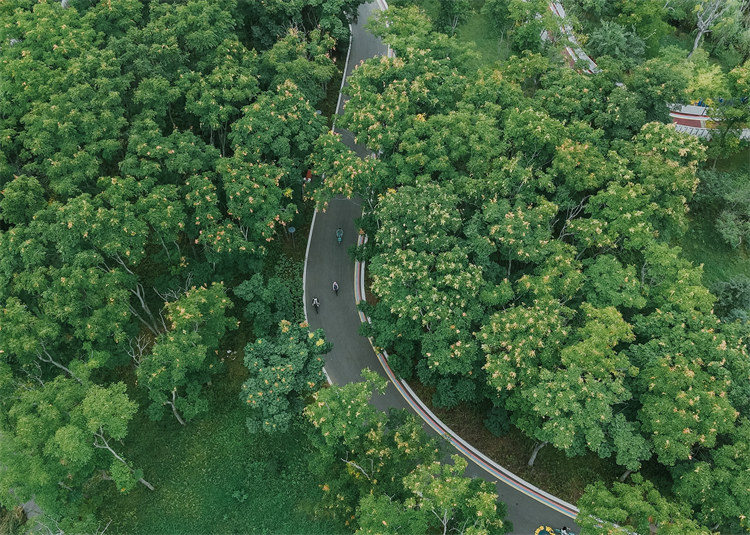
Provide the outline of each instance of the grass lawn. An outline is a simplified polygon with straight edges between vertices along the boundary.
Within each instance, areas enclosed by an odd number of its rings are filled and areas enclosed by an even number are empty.
[[[310,447],[301,429],[294,429],[284,436],[273,438],[249,435],[245,426],[245,412],[237,394],[246,375],[239,355],[234,361],[228,361],[227,372],[214,378],[211,395],[211,413],[183,427],[167,415],[162,422],[151,422],[140,412],[131,424],[132,429],[125,453],[157,489],[152,493],[140,486],[127,495],[120,495],[109,481],[100,483],[98,518],[105,523],[112,518],[109,533],[158,534],[183,533],[293,533],[297,534],[346,533],[336,522],[314,517],[321,490],[307,470]]]
[[[478,7],[464,24],[460,25],[457,29],[456,36],[459,41],[468,42],[473,42],[477,50],[481,56],[482,63],[489,66],[494,64],[495,62],[507,59],[510,55],[509,41],[494,36],[492,30],[492,21],[487,17],[481,14]]]
[[[728,280],[736,276],[742,275],[750,277],[750,258],[746,247],[733,249],[725,243],[715,228],[714,222],[718,214],[711,210],[691,211],[689,225],[687,233],[678,244],[683,250],[684,256],[696,265],[703,264],[704,274],[703,283],[710,288],[715,283]],[[745,170],[750,177],[750,147],[725,160],[718,160],[717,165],[717,170],[726,171],[738,171]]]
[[[746,249],[733,249],[725,243],[714,227],[714,214],[707,212],[695,213],[691,219],[688,231],[679,244],[683,251],[683,256],[696,265],[703,264],[704,275],[703,282],[709,289],[715,283],[728,280],[736,276],[742,275],[750,277],[750,261]]]
[[[510,55],[509,42],[494,36],[492,22],[489,18],[481,14],[481,9],[484,4],[484,0],[471,0],[472,12],[465,22],[459,25],[456,30],[456,37],[459,42],[474,44],[481,57],[481,64],[491,67],[495,62],[507,59]],[[439,3],[435,0],[423,0],[418,3],[433,21],[437,20],[439,12]]]

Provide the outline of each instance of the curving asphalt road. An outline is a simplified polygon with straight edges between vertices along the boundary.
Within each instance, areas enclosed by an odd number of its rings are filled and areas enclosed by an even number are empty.
[[[333,350],[326,356],[326,372],[333,383],[342,384],[361,380],[361,370],[367,367],[388,377],[368,339],[358,334],[360,319],[355,303],[355,283],[357,276],[354,263],[347,254],[347,249],[357,242],[358,230],[354,222],[361,212],[361,204],[355,200],[334,198],[325,212],[316,212],[309,236],[305,267],[304,290],[307,316],[312,329],[324,328],[327,340],[333,342]],[[542,524],[556,527],[571,526],[578,531],[570,517],[546,505],[531,496],[503,482],[477,462],[476,456],[468,455],[467,475],[483,478],[496,483],[499,498],[508,505],[508,517],[514,524],[514,533],[531,534]],[[363,28],[372,13],[385,7],[374,2],[360,7],[357,24],[352,25],[352,39],[346,69],[347,76],[363,60],[374,56],[387,54],[387,47]],[[391,380],[384,395],[373,397],[373,403],[378,409],[404,408],[425,420],[425,412],[413,408],[402,395],[403,387],[397,388]],[[354,145],[351,133],[339,130],[344,142],[364,158],[368,153],[366,148]],[[336,230],[340,226],[344,231],[342,245],[336,243]],[[318,297],[320,305],[318,314],[311,306],[312,297]],[[332,281],[338,281],[340,288],[337,296],[332,290]],[[425,425],[429,432],[433,432],[431,427]]]

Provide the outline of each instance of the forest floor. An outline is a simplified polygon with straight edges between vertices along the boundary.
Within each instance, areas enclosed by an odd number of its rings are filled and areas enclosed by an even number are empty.
[[[682,247],[684,257],[696,265],[703,265],[704,274],[703,279],[704,284],[710,288],[717,282],[726,281],[738,276],[750,277],[750,252],[746,245],[735,250],[725,243],[715,228],[715,221],[717,214],[709,210],[696,210],[689,213],[689,224],[687,232],[678,244]],[[717,164],[717,170],[724,171],[745,171],[750,177],[750,147],[725,160],[720,160]]]
[[[209,533],[292,533],[301,534],[344,533],[338,523],[314,515],[322,492],[308,468],[308,460],[312,450],[302,423],[278,437],[251,435],[245,425],[246,411],[239,398],[240,387],[248,374],[242,360],[244,342],[238,337],[239,344],[225,360],[226,370],[215,377],[208,390],[210,412],[183,427],[167,414],[161,422],[151,422],[141,411],[132,424],[135,431],[125,450],[126,456],[144,471],[144,477],[157,488],[152,493],[140,486],[126,495],[119,494],[109,481],[102,484],[93,505],[98,507],[97,517],[112,520],[109,532],[138,534]]]
[[[510,56],[510,46],[507,40],[495,35],[494,26],[491,19],[481,14],[481,9],[484,4],[484,0],[470,0],[473,10],[465,22],[456,28],[456,37],[459,42],[472,43],[480,55],[481,65],[490,66],[499,61],[503,61]],[[439,0],[423,0],[418,3],[433,20],[437,20],[439,9]]]

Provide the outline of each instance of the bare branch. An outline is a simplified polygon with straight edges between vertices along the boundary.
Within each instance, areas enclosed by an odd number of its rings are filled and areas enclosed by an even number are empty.
[[[134,471],[126,461],[109,446],[108,442],[104,436],[104,432],[101,426],[98,432],[94,433],[94,447],[108,450],[115,458],[126,466],[133,473]],[[153,486],[143,478],[137,480],[150,490],[155,490]]]
[[[135,338],[129,339],[129,347],[128,354],[135,363],[137,367],[141,365],[146,351],[150,345],[149,339],[144,335],[139,335]]]
[[[40,341],[40,345],[44,354],[47,358],[44,358],[41,352],[37,348],[37,357],[40,361],[52,364],[57,367],[63,370],[76,380],[79,384],[83,384],[82,380],[77,376],[69,369],[65,366],[54,360],[47,350],[44,343]]]
[[[178,300],[183,294],[188,292],[192,286],[192,281],[193,275],[191,271],[187,276],[185,281],[183,285],[173,289],[168,289],[162,292],[154,288],[155,293],[161,298],[163,302],[173,302]]]
[[[356,463],[347,459],[340,459],[347,464],[355,468],[361,472],[368,480],[371,480],[371,478],[363,468]],[[347,456],[348,458],[348,454],[347,452]]]

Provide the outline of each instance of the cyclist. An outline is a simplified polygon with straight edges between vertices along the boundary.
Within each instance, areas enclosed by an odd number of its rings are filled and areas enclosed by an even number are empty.
[[[335,280],[332,285],[332,289],[337,296],[338,294],[339,286],[337,282]]]
[[[343,236],[343,229],[339,227],[336,232],[337,241],[339,245],[341,244]]]
[[[317,297],[313,297],[312,304],[312,305],[314,308],[317,315],[318,311],[318,310],[320,306],[320,303]]]

